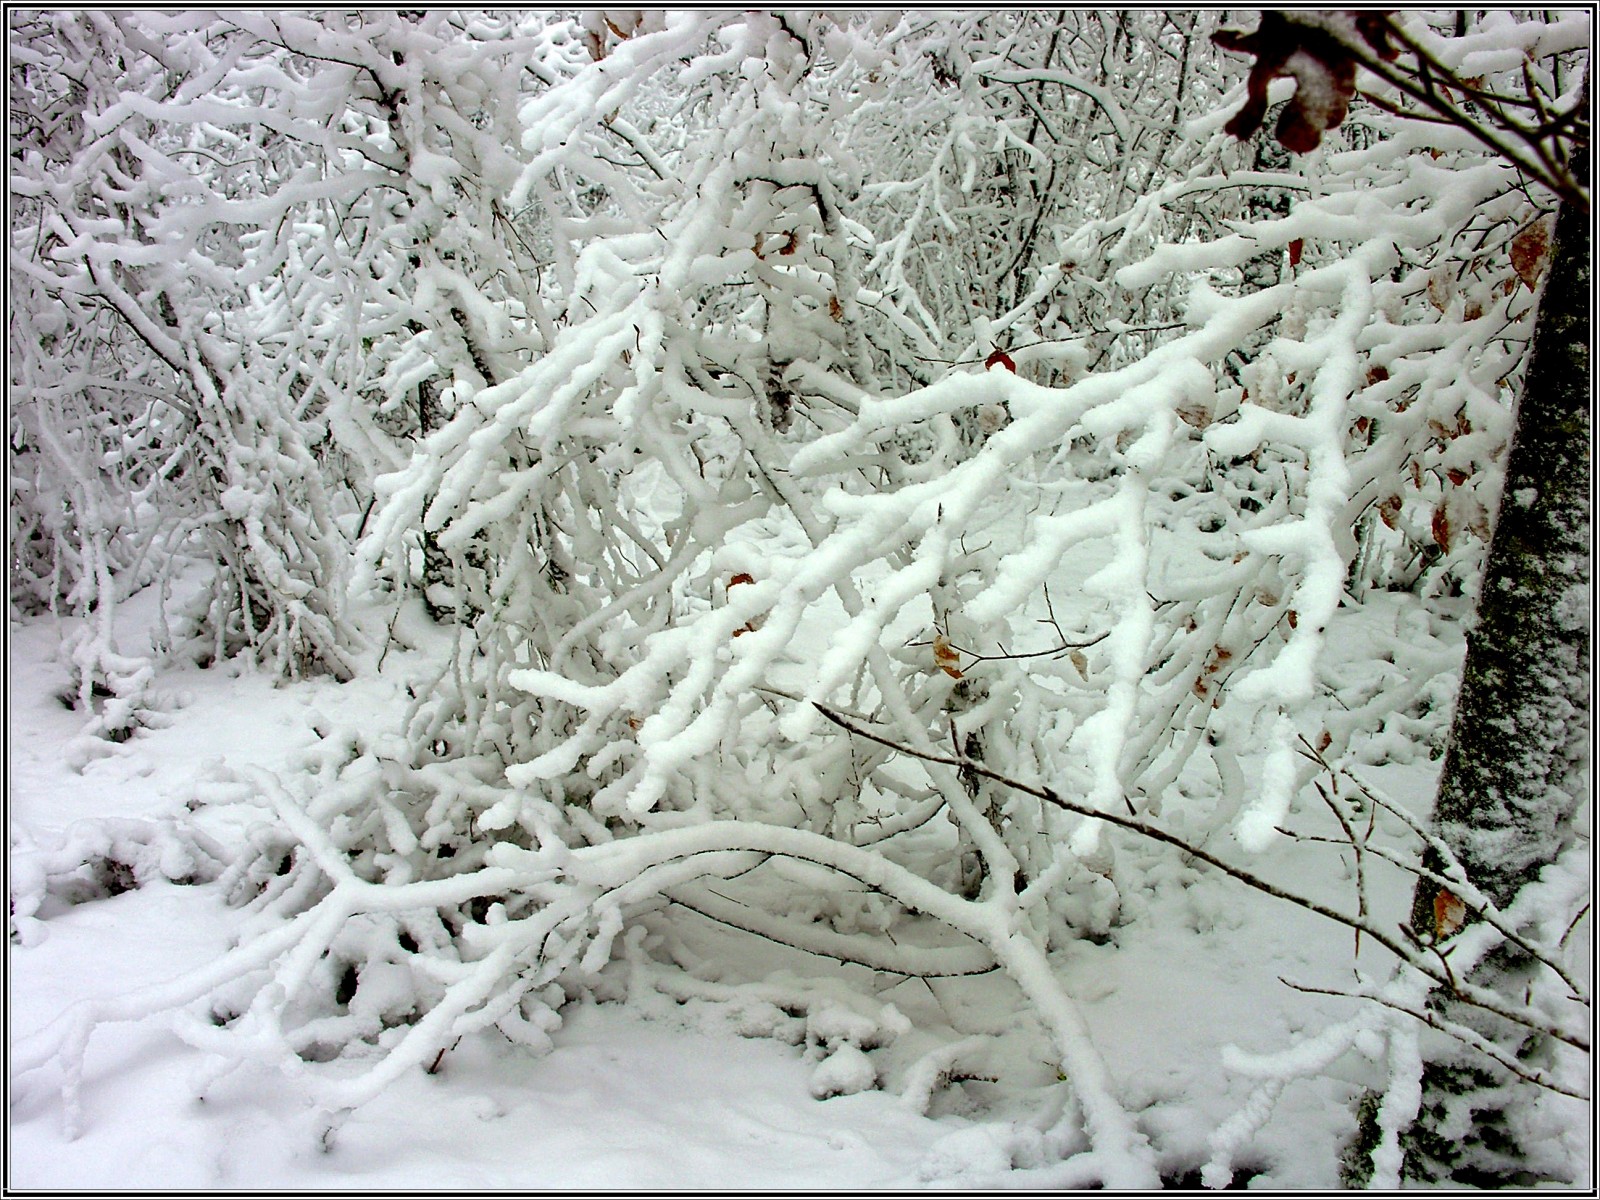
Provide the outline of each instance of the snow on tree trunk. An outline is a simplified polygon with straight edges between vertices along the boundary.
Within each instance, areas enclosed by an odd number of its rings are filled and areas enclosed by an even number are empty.
[[[1477,885],[1503,907],[1534,872],[1554,859],[1571,837],[1571,819],[1584,794],[1590,729],[1591,437],[1589,355],[1590,243],[1587,214],[1565,204],[1557,221],[1553,259],[1540,306],[1531,358],[1517,412],[1501,504],[1483,578],[1435,810],[1435,824]],[[1418,889],[1413,923],[1421,930],[1434,929],[1437,886],[1424,882]]]
[[[1587,792],[1590,766],[1591,511],[1590,214],[1569,201],[1560,210],[1508,461],[1500,511],[1490,545],[1434,814],[1434,825],[1473,885],[1503,909],[1573,842],[1575,816]],[[1518,1137],[1518,1116],[1542,1098],[1515,1080],[1467,1057],[1453,1044],[1442,1047],[1424,1063],[1419,1119],[1403,1137],[1406,1177],[1487,1185],[1526,1184],[1541,1178]],[[1444,940],[1473,918],[1462,900],[1436,880],[1421,879],[1414,895],[1412,925],[1425,939]],[[1532,992],[1543,970],[1524,948],[1506,942],[1486,957],[1473,979],[1516,1000]],[[1478,1013],[1472,1023],[1524,1061],[1542,1061],[1548,1040]],[[1436,993],[1435,1006],[1461,1020],[1452,997]],[[1583,178],[1587,151],[1576,156],[1571,169]],[[1436,852],[1424,864],[1438,872],[1445,864]]]

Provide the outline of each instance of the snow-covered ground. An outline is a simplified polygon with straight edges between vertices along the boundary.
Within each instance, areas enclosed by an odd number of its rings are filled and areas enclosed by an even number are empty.
[[[79,1098],[81,1133],[67,1138],[59,1073],[53,1066],[12,1081],[10,1185],[21,1188],[592,1188],[879,1189],[1071,1186],[1076,1177],[1060,1156],[1082,1145],[1043,1037],[1000,974],[925,981],[847,971],[911,1020],[916,1032],[881,1050],[822,1058],[822,1047],[742,1034],[778,1031],[715,1004],[677,1003],[647,988],[622,1001],[569,1004],[552,1053],[536,1057],[491,1035],[455,1046],[432,1075],[415,1071],[348,1119],[328,1147],[292,1076],[250,1066],[208,1083],[209,1056],[183,1043],[158,1019],[105,1026],[92,1036]],[[1280,980],[1332,988],[1352,983],[1349,931],[1173,861],[1165,852],[1144,864],[1140,911],[1105,944],[1075,943],[1056,957],[1125,1101],[1137,1114],[1171,1184],[1194,1187],[1216,1131],[1248,1101],[1254,1084],[1224,1067],[1224,1047],[1270,1054],[1350,1011],[1350,1001],[1295,992]],[[225,848],[259,812],[232,779],[247,765],[285,772],[331,715],[382,724],[400,710],[407,668],[404,655],[391,655],[383,673],[341,686],[318,680],[281,686],[232,668],[170,670],[159,682],[171,719],[73,770],[66,754],[83,720],[60,700],[67,676],[54,658],[60,630],[46,619],[11,623],[9,717],[12,879],[59,847],[86,846],[105,817],[160,821],[194,803],[200,825]],[[10,1036],[15,1046],[72,1003],[171,979],[220,955],[242,919],[214,886],[151,880],[133,889],[68,904],[56,890],[9,946]],[[1353,1059],[1286,1088],[1267,1124],[1244,1139],[1234,1157],[1239,1182],[1286,1189],[1338,1186],[1338,1149],[1354,1129],[1353,1098],[1374,1082],[1372,1065]],[[721,930],[715,947],[741,946],[747,975],[820,985],[840,967]],[[921,1109],[915,1060],[936,1044],[992,1032]],[[1385,769],[1390,788],[1427,796],[1434,768],[1426,760]],[[1303,857],[1334,853],[1326,847],[1291,845],[1264,863],[1274,877],[1295,880]],[[1393,880],[1385,899],[1403,907],[1405,886]],[[1366,949],[1362,966],[1384,966]]]

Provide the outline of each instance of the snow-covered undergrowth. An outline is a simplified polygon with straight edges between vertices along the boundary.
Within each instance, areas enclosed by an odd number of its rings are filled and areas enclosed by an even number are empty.
[[[432,1074],[410,1069],[342,1126],[329,1154],[314,1153],[320,1129],[304,1089],[310,1074],[284,1076],[269,1043],[221,1079],[159,1019],[112,1022],[95,1034],[74,1093],[81,1136],[66,1152],[54,1068],[21,1078],[11,1110],[18,1186],[272,1186],[482,1183],[486,1186],[901,1185],[992,1182],[1011,1169],[1038,1170],[1074,1148],[1074,1124],[1041,1117],[1030,1100],[1055,1080],[1048,1041],[1026,1016],[1015,990],[994,974],[921,979],[842,966],[694,917],[658,923],[681,962],[711,967],[697,975],[625,950],[586,976],[539,1039],[548,1055],[509,1050],[504,1032],[488,1029],[453,1041]],[[390,655],[383,675],[340,687],[312,681],[280,687],[227,672],[172,671],[173,724],[129,740],[76,775],[54,753],[78,721],[61,703],[50,622],[12,626],[11,700],[14,774],[12,879],[15,927],[25,932],[11,947],[14,1049],[22,1060],[52,1013],[88,1001],[107,1015],[144,1018],[248,946],[272,914],[244,873],[213,881],[161,856],[162,830],[200,830],[212,853],[229,859],[275,826],[238,778],[291,779],[341,739],[394,720],[442,651]],[[1215,1076],[1222,1041],[1263,1048],[1307,1019],[1271,974],[1301,968],[1315,982],[1317,924],[1266,908],[1244,891],[1169,864],[1149,880],[1150,937],[1068,946],[1057,963],[1173,1173],[1196,1168],[1209,1126],[1226,1110],[1226,1088],[1195,1105],[1199,1081]],[[306,1058],[320,1034],[333,1046],[418,1010],[438,985],[383,957],[381,922],[346,921],[317,970],[337,981],[341,958],[362,964],[341,1016],[287,1029]],[[1298,1159],[1287,1134],[1259,1141],[1249,1165],[1287,1183],[1325,1179],[1361,1073],[1343,1072],[1288,1106],[1298,1120],[1320,1111],[1329,1130],[1318,1155]],[[74,877],[110,860],[130,869],[117,888],[93,888]],[[541,1129],[540,1146],[508,1159],[501,1143],[510,1127]],[[788,904],[823,901],[797,869]],[[755,983],[719,982],[715,965],[731,962]],[[741,1038],[774,1039],[781,1053],[739,1049]],[[215,1008],[209,997],[194,1010],[203,1024]]]
[[[1536,299],[1550,199],[1468,133],[1365,106],[1292,171],[1222,130],[1225,77],[1197,21],[1035,17],[716,13],[40,16],[17,26],[27,102],[13,237],[29,319],[17,325],[15,621],[24,640],[60,637],[57,719],[78,721],[66,767],[116,780],[248,705],[287,724],[232,748],[144,811],[18,832],[11,918],[18,955],[43,954],[80,915],[190,891],[212,905],[227,946],[189,971],[70,1007],[14,1045],[22,1103],[92,1137],[96,1031],[158,1022],[207,1065],[188,1088],[211,1101],[274,1077],[310,1110],[296,1135],[337,1157],[370,1112],[495,1049],[534,1074],[585,1005],[793,1047],[812,1106],[890,1092],[913,1132],[964,1121],[914,1168],[924,1182],[1003,1172],[1057,1186],[1401,1179],[1434,1030],[1487,1074],[1531,1174],[1569,1181],[1587,1002],[1570,941],[1587,885],[1569,812],[1525,893],[1500,912],[1425,824]],[[1449,38],[1415,18],[1406,27],[1447,71],[1479,71],[1569,106],[1582,22],[1485,20]],[[1527,994],[1503,996],[1465,976],[1502,941],[1530,956]],[[1437,989],[1500,1023],[1489,1034],[1424,1007]],[[165,601],[189,553],[206,560],[174,622]],[[1414,930],[1407,902],[1419,877],[1449,899]],[[1154,47],[1178,99],[1144,86]],[[1330,1112],[1290,1139],[1309,1096]],[[97,265],[131,260],[137,286]]]
[[[418,615],[405,627],[415,644],[348,685],[310,681],[278,687],[245,673],[171,669],[172,724],[142,733],[75,773],[53,753],[78,722],[61,702],[51,622],[12,625],[14,1182],[23,1185],[459,1186],[1073,1186],[1099,1178],[1049,1029],[1018,987],[968,943],[901,921],[897,945],[923,936],[921,975],[854,965],[780,946],[761,932],[806,930],[827,953],[862,948],[857,931],[886,923],[869,888],[843,893],[795,841],[796,857],[764,862],[724,845],[698,879],[653,881],[649,870],[485,864],[446,880],[492,881],[464,903],[432,894],[413,906],[383,901],[408,889],[364,889],[339,908],[339,883],[314,873],[319,840],[305,816],[383,764],[386,744],[363,731],[390,729],[448,660],[447,636]],[[1372,946],[1351,958],[1349,932],[1151,847],[1123,846],[1104,890],[1077,897],[1093,936],[1057,942],[1048,959],[1162,1178],[1197,1186],[1203,1167],[1282,1187],[1332,1186],[1362,1092],[1382,1085],[1383,1071],[1362,1053],[1358,1006],[1284,985],[1348,989],[1351,963],[1381,970]],[[1414,602],[1384,593],[1346,619],[1344,697],[1376,685],[1382,645],[1451,662],[1459,644],[1446,626],[1439,642]],[[1381,763],[1361,776],[1396,795],[1429,796],[1435,767],[1424,749],[1440,720],[1425,701],[1363,746]],[[573,949],[515,965],[531,982],[507,1005],[493,934],[552,908],[543,925]],[[1280,884],[1329,875],[1326,901],[1349,900],[1350,881],[1325,870],[1328,847],[1286,842],[1266,870]],[[1308,1033],[1328,1051],[1268,1074],[1273,1109],[1254,1099],[1252,1053],[1271,1055]],[[610,944],[595,899],[641,877],[651,882],[612,901],[623,929]],[[1376,903],[1403,911],[1407,877],[1376,879]],[[44,1029],[72,1028],[65,1058],[40,1059]],[[539,1128],[541,1137],[508,1159],[502,1144],[510,1128]],[[473,914],[466,938],[438,928],[442,914]],[[516,911],[522,888],[547,901]],[[1557,1120],[1549,1136],[1578,1137]]]

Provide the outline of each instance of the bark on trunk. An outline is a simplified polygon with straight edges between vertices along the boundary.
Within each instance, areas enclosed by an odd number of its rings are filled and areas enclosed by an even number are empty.
[[[1550,272],[1541,298],[1530,361],[1518,408],[1500,509],[1487,559],[1434,816],[1436,831],[1452,847],[1475,884],[1503,907],[1535,872],[1554,859],[1570,835],[1571,819],[1586,789],[1589,744],[1591,548],[1590,502],[1591,438],[1589,355],[1590,241],[1587,213],[1565,204],[1557,221]],[[1436,888],[1425,883],[1417,890],[1413,927],[1433,931]],[[1573,162],[1578,174],[1588,166],[1586,153]]]
[[[1570,203],[1561,208],[1507,466],[1507,477],[1483,578],[1433,819],[1435,830],[1457,856],[1471,881],[1502,908],[1568,845],[1589,774],[1591,577],[1590,240],[1588,212]],[[1529,1098],[1524,1084],[1457,1046],[1440,1045],[1426,1055],[1419,1117],[1403,1136],[1405,1178],[1489,1187],[1529,1186],[1542,1181],[1520,1141],[1517,1114]],[[1442,991],[1431,1003],[1525,1061],[1546,1053],[1539,1037],[1458,1006]],[[1539,967],[1522,951],[1506,943],[1475,971],[1473,981],[1520,998]],[[1463,913],[1438,886],[1422,881],[1414,894],[1413,927],[1422,936],[1447,934]],[[1574,176],[1587,174],[1587,149],[1574,155]]]

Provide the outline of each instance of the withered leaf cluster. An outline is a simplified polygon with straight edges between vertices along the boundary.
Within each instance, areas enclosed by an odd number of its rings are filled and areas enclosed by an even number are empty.
[[[1305,153],[1316,148],[1326,130],[1342,123],[1354,94],[1358,63],[1347,41],[1336,35],[1335,24],[1345,25],[1385,61],[1392,61],[1399,52],[1390,42],[1389,13],[1381,11],[1335,13],[1263,12],[1258,28],[1251,33],[1223,29],[1212,36],[1222,50],[1253,55],[1244,107],[1226,124],[1226,132],[1243,141],[1260,129],[1268,107],[1268,89],[1273,79],[1284,77],[1296,79],[1296,91],[1280,115],[1274,132],[1279,143],[1293,153]]]

